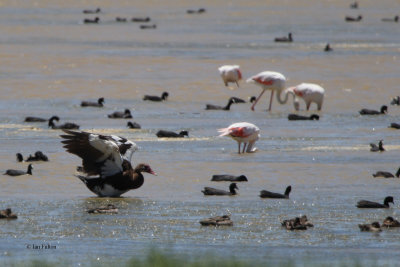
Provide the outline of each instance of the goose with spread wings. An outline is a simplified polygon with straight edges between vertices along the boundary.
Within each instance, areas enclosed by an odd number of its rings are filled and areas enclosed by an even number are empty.
[[[101,197],[118,197],[123,194],[132,189],[136,189],[142,186],[144,182],[144,178],[142,172],[146,172],[155,175],[157,175],[148,164],[140,164],[133,168],[131,164],[131,160],[133,153],[137,150],[137,146],[134,142],[130,141],[125,138],[113,135],[109,136],[85,132],[79,132],[67,130],[63,130],[66,134],[60,135],[64,140],[62,142],[67,152],[74,154],[82,158],[82,167],[78,169],[86,176],[76,175],[92,192]]]

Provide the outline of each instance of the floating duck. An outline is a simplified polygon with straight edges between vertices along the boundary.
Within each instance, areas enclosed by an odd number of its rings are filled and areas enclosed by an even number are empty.
[[[100,207],[87,210],[88,213],[91,214],[117,214],[118,212],[118,208],[117,208],[112,204],[107,204],[106,206],[102,206]]]
[[[200,221],[200,224],[204,226],[232,226],[233,224],[232,220],[231,220],[229,215],[224,215],[222,216],[218,216],[205,219]]]
[[[370,224],[360,224],[358,225],[361,231],[363,231],[378,232],[382,231],[381,227],[379,223],[380,222],[374,222]]]
[[[280,224],[288,230],[307,230],[308,227],[313,227],[314,225],[308,221],[308,219],[306,215],[304,215],[300,217],[296,217],[292,219],[286,220],[285,220]]]
[[[8,209],[2,210],[0,212],[0,219],[16,219],[18,218],[17,215],[12,212],[11,208],[6,208]]]

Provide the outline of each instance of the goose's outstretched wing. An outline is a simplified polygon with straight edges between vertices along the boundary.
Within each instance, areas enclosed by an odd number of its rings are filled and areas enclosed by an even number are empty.
[[[74,154],[82,158],[82,170],[89,175],[100,175],[100,177],[112,176],[112,175],[123,172],[123,157],[120,152],[120,149],[117,142],[111,136],[107,136],[85,132],[78,132],[66,130],[62,130],[67,134],[60,135],[64,140],[62,142],[67,152]],[[126,154],[129,149],[126,145],[120,147]]]
[[[109,139],[108,140],[112,141],[116,143],[119,149],[119,151],[122,157],[130,162],[134,152],[138,150],[138,146],[133,142],[123,137],[112,135],[110,136],[104,136]]]

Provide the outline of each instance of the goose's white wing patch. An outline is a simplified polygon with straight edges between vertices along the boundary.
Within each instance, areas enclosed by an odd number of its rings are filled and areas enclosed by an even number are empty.
[[[103,156],[95,161],[100,162],[104,161],[103,165],[101,168],[101,176],[111,176],[115,174],[119,173],[123,171],[122,164],[122,159],[118,145],[114,141],[105,139],[96,134],[91,134],[89,137],[89,143],[95,148],[103,153]]]
[[[116,144],[120,149],[120,153],[122,157],[130,162],[131,162],[132,157],[134,152],[138,150],[138,148],[137,144],[125,138],[119,137],[120,136],[111,135],[111,140],[115,142]]]
[[[110,176],[114,175],[123,171],[121,163],[118,162],[122,162],[122,158],[120,156],[119,159],[115,160],[116,159],[109,159],[105,160],[102,167],[101,168],[101,176],[103,177]]]

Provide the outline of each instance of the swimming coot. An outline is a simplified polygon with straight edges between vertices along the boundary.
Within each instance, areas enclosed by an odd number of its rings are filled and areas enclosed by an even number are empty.
[[[289,195],[291,191],[291,187],[289,184],[286,189],[284,193],[285,194],[276,193],[265,190],[260,191],[260,195],[258,195],[262,198],[274,198],[285,199],[289,199]]]
[[[360,208],[389,208],[389,203],[395,203],[393,202],[393,198],[392,196],[388,196],[384,199],[384,203],[383,204],[366,200],[361,200],[357,203],[357,207]]]
[[[222,189],[217,189],[209,187],[205,187],[202,191],[204,195],[213,195],[222,196],[226,195],[231,196],[238,194],[237,193],[235,189],[239,190],[236,184],[237,183],[231,183],[229,187],[229,191],[221,190]]]

